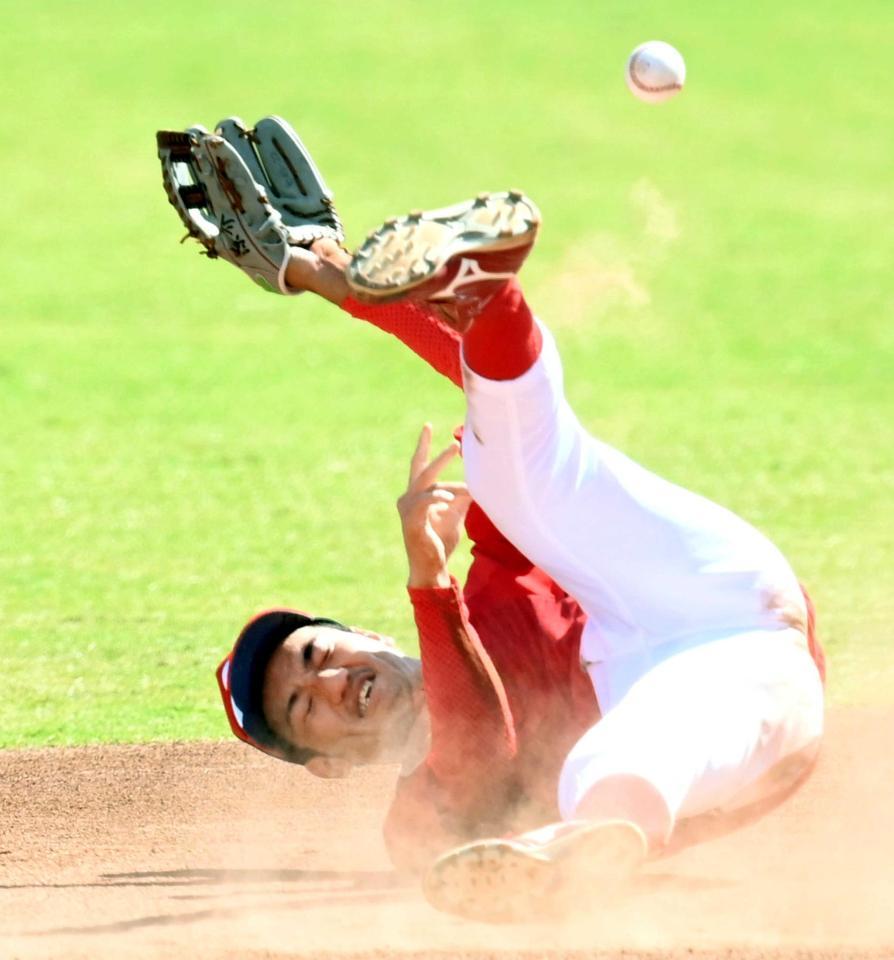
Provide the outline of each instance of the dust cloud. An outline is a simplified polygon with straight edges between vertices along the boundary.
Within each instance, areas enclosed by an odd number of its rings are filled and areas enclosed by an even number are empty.
[[[425,903],[417,887],[391,870],[378,829],[397,771],[374,767],[343,781],[321,781],[233,742],[1,752],[0,761],[0,953],[1,957],[182,958],[376,957],[553,958],[797,958],[894,957],[894,710],[833,710],[820,762],[808,783],[783,805],[756,823],[651,864],[628,892],[581,891],[581,902],[560,920],[539,918],[517,925],[489,926],[439,914]]]

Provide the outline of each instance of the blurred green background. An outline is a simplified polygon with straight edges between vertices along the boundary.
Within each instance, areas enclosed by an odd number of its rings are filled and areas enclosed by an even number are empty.
[[[392,633],[412,649],[414,632],[404,592],[404,563],[394,505],[421,420],[432,419],[445,442],[462,412],[460,393],[388,338],[308,296],[291,300],[264,294],[229,266],[199,258],[162,194],[154,130],[279,112],[296,126],[334,189],[352,246],[387,215],[458,201],[483,189],[523,188],[540,203],[546,226],[523,275],[529,299],[560,340],[571,398],[589,427],[660,472],[734,508],[780,543],[815,596],[830,660],[830,696],[839,704],[889,700],[894,668],[894,325],[891,71],[894,7],[888,0],[758,0],[750,4],[572,0],[568,2],[270,2],[259,8],[227,0],[133,2],[36,0],[4,6],[0,69],[6,106],[0,132],[2,319],[0,326],[0,647],[5,693],[0,699],[0,746],[224,736],[213,671],[245,619],[262,605],[296,605]],[[623,83],[624,61],[637,42],[663,38],[682,50],[690,71],[684,95],[658,107],[634,101]]]

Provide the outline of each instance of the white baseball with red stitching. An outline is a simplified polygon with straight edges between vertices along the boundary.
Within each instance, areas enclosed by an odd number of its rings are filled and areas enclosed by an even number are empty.
[[[639,99],[645,102],[655,103],[670,99],[681,91],[685,82],[686,70],[684,59],[677,49],[664,41],[649,41],[636,47],[628,59],[626,70],[626,80],[628,88]]]

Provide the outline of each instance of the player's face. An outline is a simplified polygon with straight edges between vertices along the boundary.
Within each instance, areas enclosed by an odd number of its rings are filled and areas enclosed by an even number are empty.
[[[272,730],[285,741],[354,763],[382,762],[398,759],[423,700],[420,662],[404,655],[380,639],[325,626],[307,626],[295,631],[274,653],[267,666],[263,691],[263,711]]]

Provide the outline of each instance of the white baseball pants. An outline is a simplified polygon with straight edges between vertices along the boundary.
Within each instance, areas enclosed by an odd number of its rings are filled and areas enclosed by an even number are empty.
[[[515,381],[489,381],[463,366],[467,414],[462,448],[469,491],[505,535],[581,604],[588,617],[581,644],[581,662],[591,679],[604,717],[575,744],[561,770],[558,801],[563,818],[572,820],[588,792],[609,778],[631,776],[648,782],[667,807],[667,834],[677,819],[759,800],[764,776],[789,756],[809,754],[818,747],[823,725],[823,687],[802,631],[790,627],[792,610],[806,621],[804,600],[794,574],[777,548],[759,532],[726,509],[654,475],[585,431],[564,398],[561,362],[550,333],[541,327],[545,344],[537,364]]]

